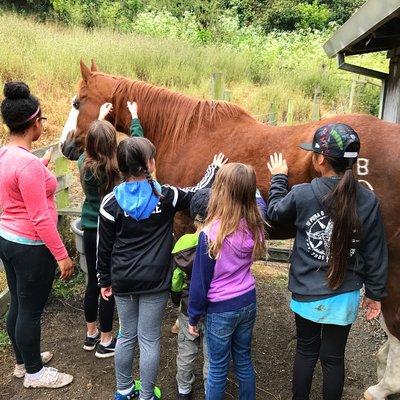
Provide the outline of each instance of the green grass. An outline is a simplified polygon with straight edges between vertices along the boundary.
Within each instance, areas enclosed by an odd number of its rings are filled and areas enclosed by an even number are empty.
[[[54,296],[63,300],[71,300],[76,298],[83,292],[84,288],[85,280],[85,276],[82,271],[78,271],[69,281],[64,281],[58,278],[55,281],[53,285],[53,292]]]
[[[283,289],[283,288],[287,288],[288,282],[288,275],[286,274],[283,274],[272,277],[272,279],[273,281],[276,286]]]
[[[2,329],[0,329],[0,349],[8,347],[11,343],[9,339],[8,335],[6,331]]]
[[[321,46],[331,36],[329,32],[272,33],[266,36],[254,29],[239,29],[230,21],[221,20],[223,34],[216,45],[194,43],[189,26],[176,31],[170,25],[178,22],[147,17],[137,24],[137,31],[129,34],[103,29],[90,31],[77,27],[68,27],[51,23],[41,24],[32,19],[5,12],[0,17],[0,81],[15,79],[27,81],[36,95],[42,100],[44,111],[49,119],[49,136],[57,136],[65,120],[79,77],[79,62],[81,58],[89,62],[93,57],[104,72],[132,77],[188,94],[204,98],[210,98],[210,74],[217,70],[224,73],[227,88],[232,92],[231,100],[241,105],[256,116],[265,116],[272,102],[277,107],[279,124],[284,121],[288,100],[293,100],[295,112],[294,121],[307,121],[310,117],[314,88],[318,86],[322,89],[322,114],[338,114],[346,112],[350,88],[351,74],[337,69],[335,60],[328,60]],[[379,90],[373,87],[367,94],[360,93],[356,100],[356,110],[367,111],[376,107]],[[356,61],[370,67],[385,70],[387,62],[383,54],[361,56]],[[43,137],[42,143],[50,140]]]

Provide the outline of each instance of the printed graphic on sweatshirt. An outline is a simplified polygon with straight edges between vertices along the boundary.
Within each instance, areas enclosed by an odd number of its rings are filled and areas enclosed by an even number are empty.
[[[313,215],[306,223],[307,247],[311,255],[318,260],[327,262],[329,261],[330,245],[333,228],[333,222],[330,218],[323,210]],[[354,255],[355,251],[355,248],[352,248],[349,255],[350,257]],[[354,238],[353,243],[357,242]]]

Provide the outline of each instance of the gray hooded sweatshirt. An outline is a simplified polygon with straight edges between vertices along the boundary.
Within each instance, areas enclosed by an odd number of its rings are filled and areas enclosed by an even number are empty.
[[[339,178],[316,178],[310,183],[296,185],[289,191],[287,175],[282,174],[273,176],[269,193],[267,216],[270,221],[277,223],[294,224],[296,233],[289,276],[289,289],[297,300],[310,301],[320,299],[334,295],[360,289],[364,283],[367,297],[374,300],[380,300],[385,294],[388,264],[388,253],[384,229],[381,217],[379,202],[374,193],[359,183],[357,189],[357,209],[361,224],[361,235],[359,241],[354,240],[354,246],[349,253],[348,266],[344,282],[337,290],[333,290],[328,287],[326,276],[328,268],[329,248],[333,224],[324,204],[323,199],[332,191],[339,181]]]

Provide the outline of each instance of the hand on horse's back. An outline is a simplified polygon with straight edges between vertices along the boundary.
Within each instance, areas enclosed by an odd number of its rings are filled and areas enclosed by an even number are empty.
[[[269,170],[272,175],[283,174],[287,175],[288,173],[288,168],[286,160],[283,157],[282,153],[275,153],[271,155],[270,156],[270,160],[267,164]]]
[[[107,103],[102,104],[102,105],[100,108],[98,119],[99,120],[104,120],[107,115],[112,111],[113,107],[112,103],[107,102]]]
[[[220,153],[215,155],[214,154],[213,163],[214,165],[220,168],[221,167],[227,163],[229,159],[222,153]]]
[[[138,107],[136,102],[134,101],[127,101],[127,107],[131,115],[132,119],[137,118],[138,118]]]

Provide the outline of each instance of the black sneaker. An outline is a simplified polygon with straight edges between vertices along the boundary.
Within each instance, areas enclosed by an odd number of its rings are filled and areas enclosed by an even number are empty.
[[[83,349],[87,351],[91,351],[94,350],[97,344],[100,340],[100,332],[99,330],[97,334],[94,338],[86,336],[84,343]]]
[[[97,344],[95,356],[98,358],[102,359],[103,358],[113,357],[115,352],[115,348],[117,339],[115,338],[113,338],[111,342],[108,346],[104,346],[99,343]]]
[[[178,392],[180,391],[177,391],[177,400],[190,399],[192,399],[192,392],[186,393],[188,394],[182,394]]]

